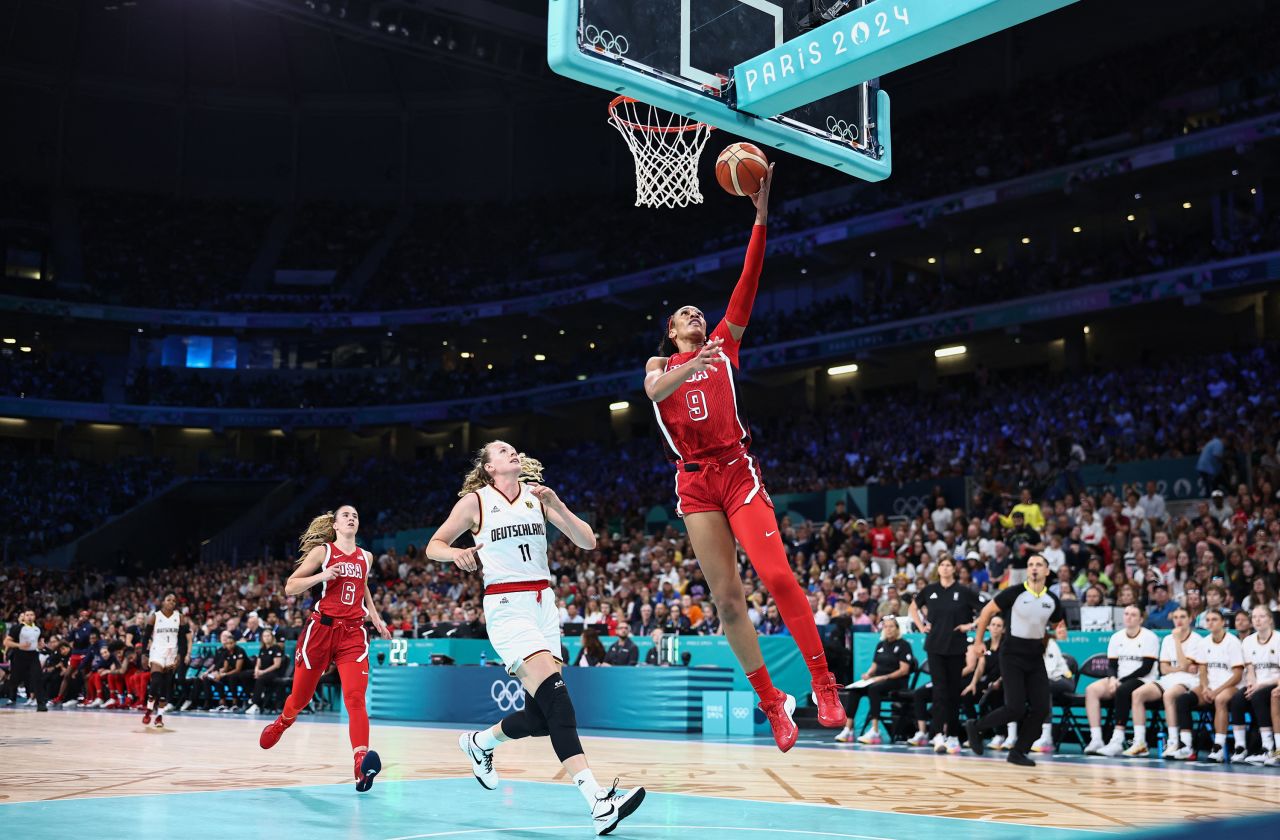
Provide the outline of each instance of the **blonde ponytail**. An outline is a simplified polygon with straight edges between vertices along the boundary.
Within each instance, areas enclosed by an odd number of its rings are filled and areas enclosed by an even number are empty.
[[[334,511],[329,511],[314,518],[300,536],[299,541],[299,557],[297,562],[299,566],[309,552],[313,548],[335,541],[336,537],[335,522],[336,518]]]
[[[490,446],[498,441],[491,441],[478,450],[473,461],[473,469],[465,476],[463,484],[458,493],[459,498],[465,496],[482,488],[493,484],[493,480],[485,468],[488,461],[488,451]],[[543,467],[540,461],[529,456],[524,453],[518,453],[520,468],[519,481],[525,483],[542,481]]]

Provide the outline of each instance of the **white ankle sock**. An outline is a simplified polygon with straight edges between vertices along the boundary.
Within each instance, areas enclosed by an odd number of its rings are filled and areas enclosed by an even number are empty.
[[[1180,741],[1180,727],[1172,726],[1167,729],[1167,739],[1169,745],[1178,745]]]
[[[1145,744],[1146,742],[1146,725],[1135,725],[1134,736],[1134,742]]]
[[[1041,738],[1046,741],[1052,738],[1052,723],[1044,723],[1042,726]]]
[[[1102,727],[1094,727],[1090,726],[1090,737],[1092,742],[1102,742]]]
[[[573,776],[573,782],[586,801],[589,806],[594,807],[597,793],[600,789],[600,785],[597,782],[590,768],[581,771]]]
[[[1220,747],[1225,747],[1227,735],[1224,733],[1214,733],[1214,742],[1215,746]]]
[[[1190,731],[1184,730],[1180,732],[1180,741],[1183,746],[1188,747],[1192,747],[1192,739],[1193,733]]]
[[[475,742],[478,747],[483,750],[492,750],[498,745],[499,741],[494,735],[491,728],[477,732],[475,735]]]
[[[1017,736],[1017,731],[1018,725],[1015,723],[1011,723],[1007,725],[1007,740],[1016,740]]]
[[[1113,730],[1111,741],[1114,743],[1123,743],[1125,736],[1125,729],[1116,726]]]
[[[1238,725],[1232,727],[1235,747],[1238,749],[1246,746],[1247,727]]]
[[[1261,734],[1262,744],[1265,752],[1270,752],[1274,750],[1275,746],[1274,730],[1269,727],[1261,727]]]

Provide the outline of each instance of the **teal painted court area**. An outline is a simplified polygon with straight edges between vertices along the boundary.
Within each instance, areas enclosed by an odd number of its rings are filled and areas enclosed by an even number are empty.
[[[565,838],[594,836],[581,798],[570,785],[522,781],[504,782],[496,792],[486,792],[469,779],[379,782],[367,795],[356,794],[352,785],[329,785],[18,803],[0,807],[4,836],[32,840],[86,836],[128,837],[132,840],[172,840],[176,838],[346,838],[350,840],[408,840],[412,838]],[[853,838],[857,840],[894,840],[945,835],[950,840],[1062,840],[1100,836],[1098,832],[865,811],[817,805],[774,803],[650,792],[641,808],[611,835],[620,838],[687,838],[693,831],[708,838]]]

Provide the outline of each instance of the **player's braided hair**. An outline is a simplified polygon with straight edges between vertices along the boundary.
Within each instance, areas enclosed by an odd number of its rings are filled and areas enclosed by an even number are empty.
[[[473,461],[473,468],[466,476],[457,496],[462,497],[482,488],[493,484],[493,480],[485,468],[489,460],[489,448],[499,441],[490,441],[478,450]],[[518,453],[520,467],[519,482],[542,482],[543,466],[541,462],[523,453]]]
[[[299,565],[312,548],[323,545],[336,540],[335,520],[336,516],[334,511],[327,511],[312,520],[299,538],[299,557],[297,561]]]

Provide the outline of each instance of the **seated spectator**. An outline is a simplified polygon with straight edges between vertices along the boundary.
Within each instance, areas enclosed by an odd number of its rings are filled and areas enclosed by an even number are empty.
[[[637,644],[631,639],[630,626],[624,622],[618,624],[616,640],[609,648],[605,656],[605,664],[612,666],[636,666],[639,658]]]

